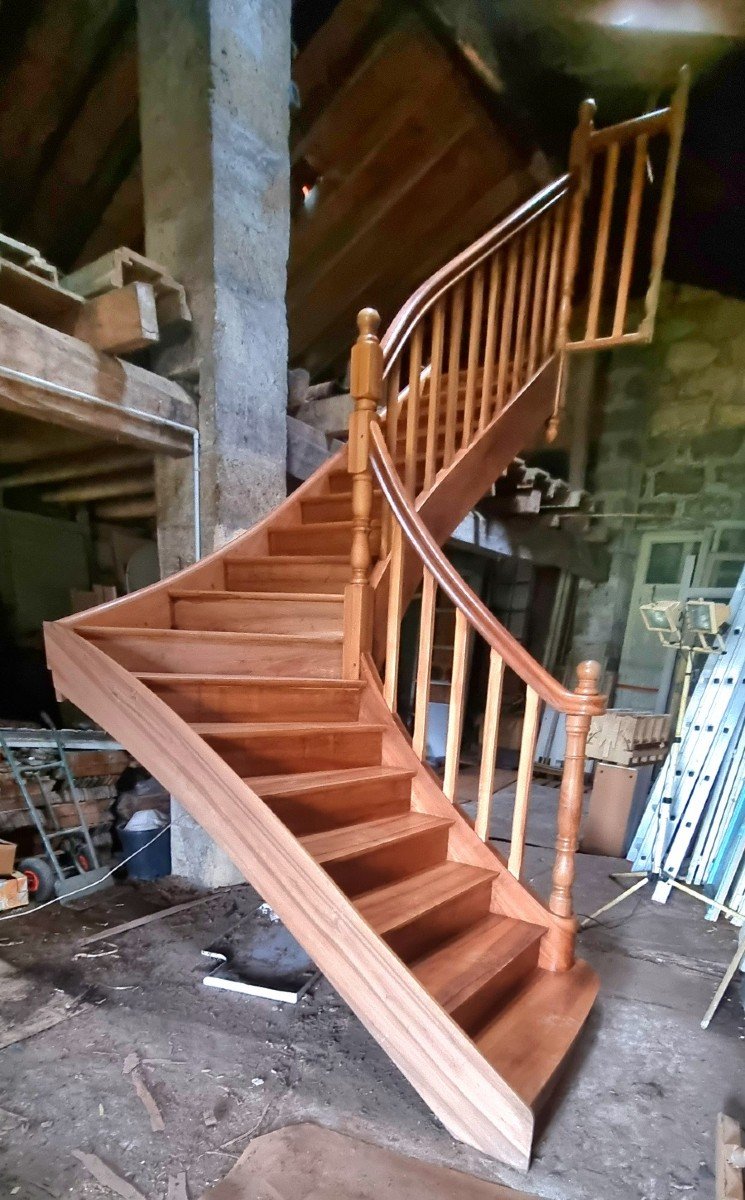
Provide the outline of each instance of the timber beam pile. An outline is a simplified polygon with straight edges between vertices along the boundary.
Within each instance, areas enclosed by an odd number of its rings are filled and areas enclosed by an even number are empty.
[[[118,355],[130,354],[158,344],[167,328],[188,326],[191,318],[183,287],[174,280],[163,267],[127,248],[119,248],[60,281],[55,267],[45,261],[34,248],[0,234],[0,303],[49,327],[76,337],[102,352]]]

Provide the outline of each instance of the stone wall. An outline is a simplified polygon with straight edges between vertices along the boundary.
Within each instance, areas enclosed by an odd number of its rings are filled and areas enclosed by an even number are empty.
[[[607,537],[613,557],[608,583],[581,586],[575,624],[574,656],[600,658],[613,667],[620,654],[641,534],[656,529],[704,528],[719,520],[745,520],[745,303],[710,291],[666,283],[662,290],[654,343],[647,347],[628,347],[612,352],[597,377],[588,486],[600,500],[607,517],[596,532]]]

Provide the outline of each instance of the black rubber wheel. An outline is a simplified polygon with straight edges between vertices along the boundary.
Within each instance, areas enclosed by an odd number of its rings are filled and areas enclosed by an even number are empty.
[[[41,904],[51,899],[55,894],[56,877],[53,868],[46,859],[39,857],[34,857],[21,860],[18,865],[18,869],[26,876],[28,883],[29,901],[36,904]]]

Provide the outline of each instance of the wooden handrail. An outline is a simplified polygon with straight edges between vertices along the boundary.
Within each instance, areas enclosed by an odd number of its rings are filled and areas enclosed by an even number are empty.
[[[496,619],[447,559],[408,499],[395,466],[386,447],[384,435],[378,423],[373,421],[370,432],[373,471],[397,522],[422,563],[458,609],[463,612],[470,625],[521,679],[531,687],[543,701],[562,713],[589,716],[600,715],[605,709],[606,697],[579,695],[564,687],[547,672]]]
[[[405,303],[396,315],[381,340],[387,375],[417,322],[436,302],[442,294],[509,240],[539,218],[544,212],[569,191],[571,175],[567,172],[543,188],[493,228],[488,231],[426,280]]]

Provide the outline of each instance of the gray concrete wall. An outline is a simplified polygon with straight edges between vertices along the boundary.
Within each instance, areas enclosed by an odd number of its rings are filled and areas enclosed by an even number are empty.
[[[609,581],[598,586],[581,584],[575,624],[574,655],[617,661],[623,641],[641,534],[647,530],[706,528],[721,520],[745,520],[745,303],[711,291],[667,283],[663,287],[654,342],[648,347],[629,347],[612,352],[595,395],[595,464],[587,481],[608,514],[623,513],[624,517],[608,517],[595,532],[606,532],[613,558]]]
[[[285,495],[287,371],[286,268],[289,243],[289,172],[290,0],[138,0],[141,134],[147,255],[164,264],[186,288],[193,316],[192,335],[160,350],[157,367],[192,389],[198,401],[201,456],[202,554],[252,526]],[[193,560],[193,514],[190,464],[162,460],[156,471],[159,553],[163,576]],[[177,804],[173,805],[172,870],[208,887],[228,883],[239,877],[231,863]]]

